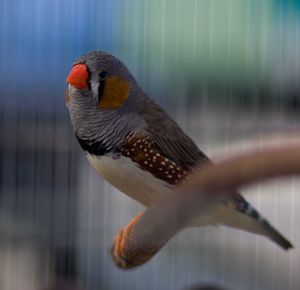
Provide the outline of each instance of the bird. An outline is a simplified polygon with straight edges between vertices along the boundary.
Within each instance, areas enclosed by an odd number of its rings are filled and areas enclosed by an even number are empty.
[[[75,135],[89,162],[96,172],[116,188],[146,207],[151,206],[162,194],[174,192],[179,185],[187,181],[198,166],[212,162],[198,147],[194,142],[180,127],[171,116],[142,89],[132,74],[123,62],[112,54],[102,51],[92,51],[80,57],[75,61],[67,78],[66,101]],[[196,218],[192,226],[224,225],[267,237],[285,250],[293,248],[292,244],[279,232],[239,193],[234,193],[227,202],[212,208],[210,212]]]

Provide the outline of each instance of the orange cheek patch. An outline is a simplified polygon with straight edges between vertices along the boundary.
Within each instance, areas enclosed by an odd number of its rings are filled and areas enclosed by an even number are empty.
[[[103,94],[98,105],[99,108],[104,109],[114,109],[120,107],[128,98],[130,90],[130,85],[128,82],[121,78],[117,76],[111,76],[111,77],[106,78],[104,87]]]

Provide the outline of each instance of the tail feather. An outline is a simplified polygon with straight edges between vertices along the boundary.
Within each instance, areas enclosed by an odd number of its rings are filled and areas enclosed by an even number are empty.
[[[272,226],[264,217],[260,215],[258,211],[249,204],[240,194],[236,194],[235,198],[236,212],[239,216],[237,217],[232,216],[232,217],[225,221],[225,224],[229,226],[235,227],[266,236],[277,244],[281,247],[286,250],[293,248],[293,246],[290,241],[289,241]]]
[[[289,240],[288,240],[280,233],[269,224],[268,221],[264,220],[262,223],[262,225],[266,232],[266,236],[268,237],[284,249],[287,250],[292,249],[293,247],[293,246]]]

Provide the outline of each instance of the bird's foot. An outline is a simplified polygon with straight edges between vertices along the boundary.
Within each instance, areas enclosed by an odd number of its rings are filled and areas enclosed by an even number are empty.
[[[140,213],[131,220],[129,224],[120,230],[115,238],[113,248],[112,246],[111,252],[112,258],[115,264],[119,267],[123,269],[127,269],[135,267],[143,263],[144,259],[135,254],[135,251],[128,246],[130,234],[135,225],[139,219],[141,217],[142,213]]]

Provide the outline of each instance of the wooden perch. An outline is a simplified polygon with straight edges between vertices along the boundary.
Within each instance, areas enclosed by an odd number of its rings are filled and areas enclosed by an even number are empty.
[[[112,251],[112,256],[117,266],[125,269],[135,267],[144,263],[150,259],[179,231],[190,224],[193,219],[209,210],[210,206],[228,197],[237,190],[250,184],[272,178],[292,176],[300,174],[300,144],[295,145],[285,145],[277,148],[269,147],[238,156],[219,163],[215,165],[209,164],[200,168],[192,177],[189,183],[184,186],[179,187],[178,190],[171,195],[166,194],[162,197],[152,206],[143,213],[137,216],[124,228],[117,235]]]

